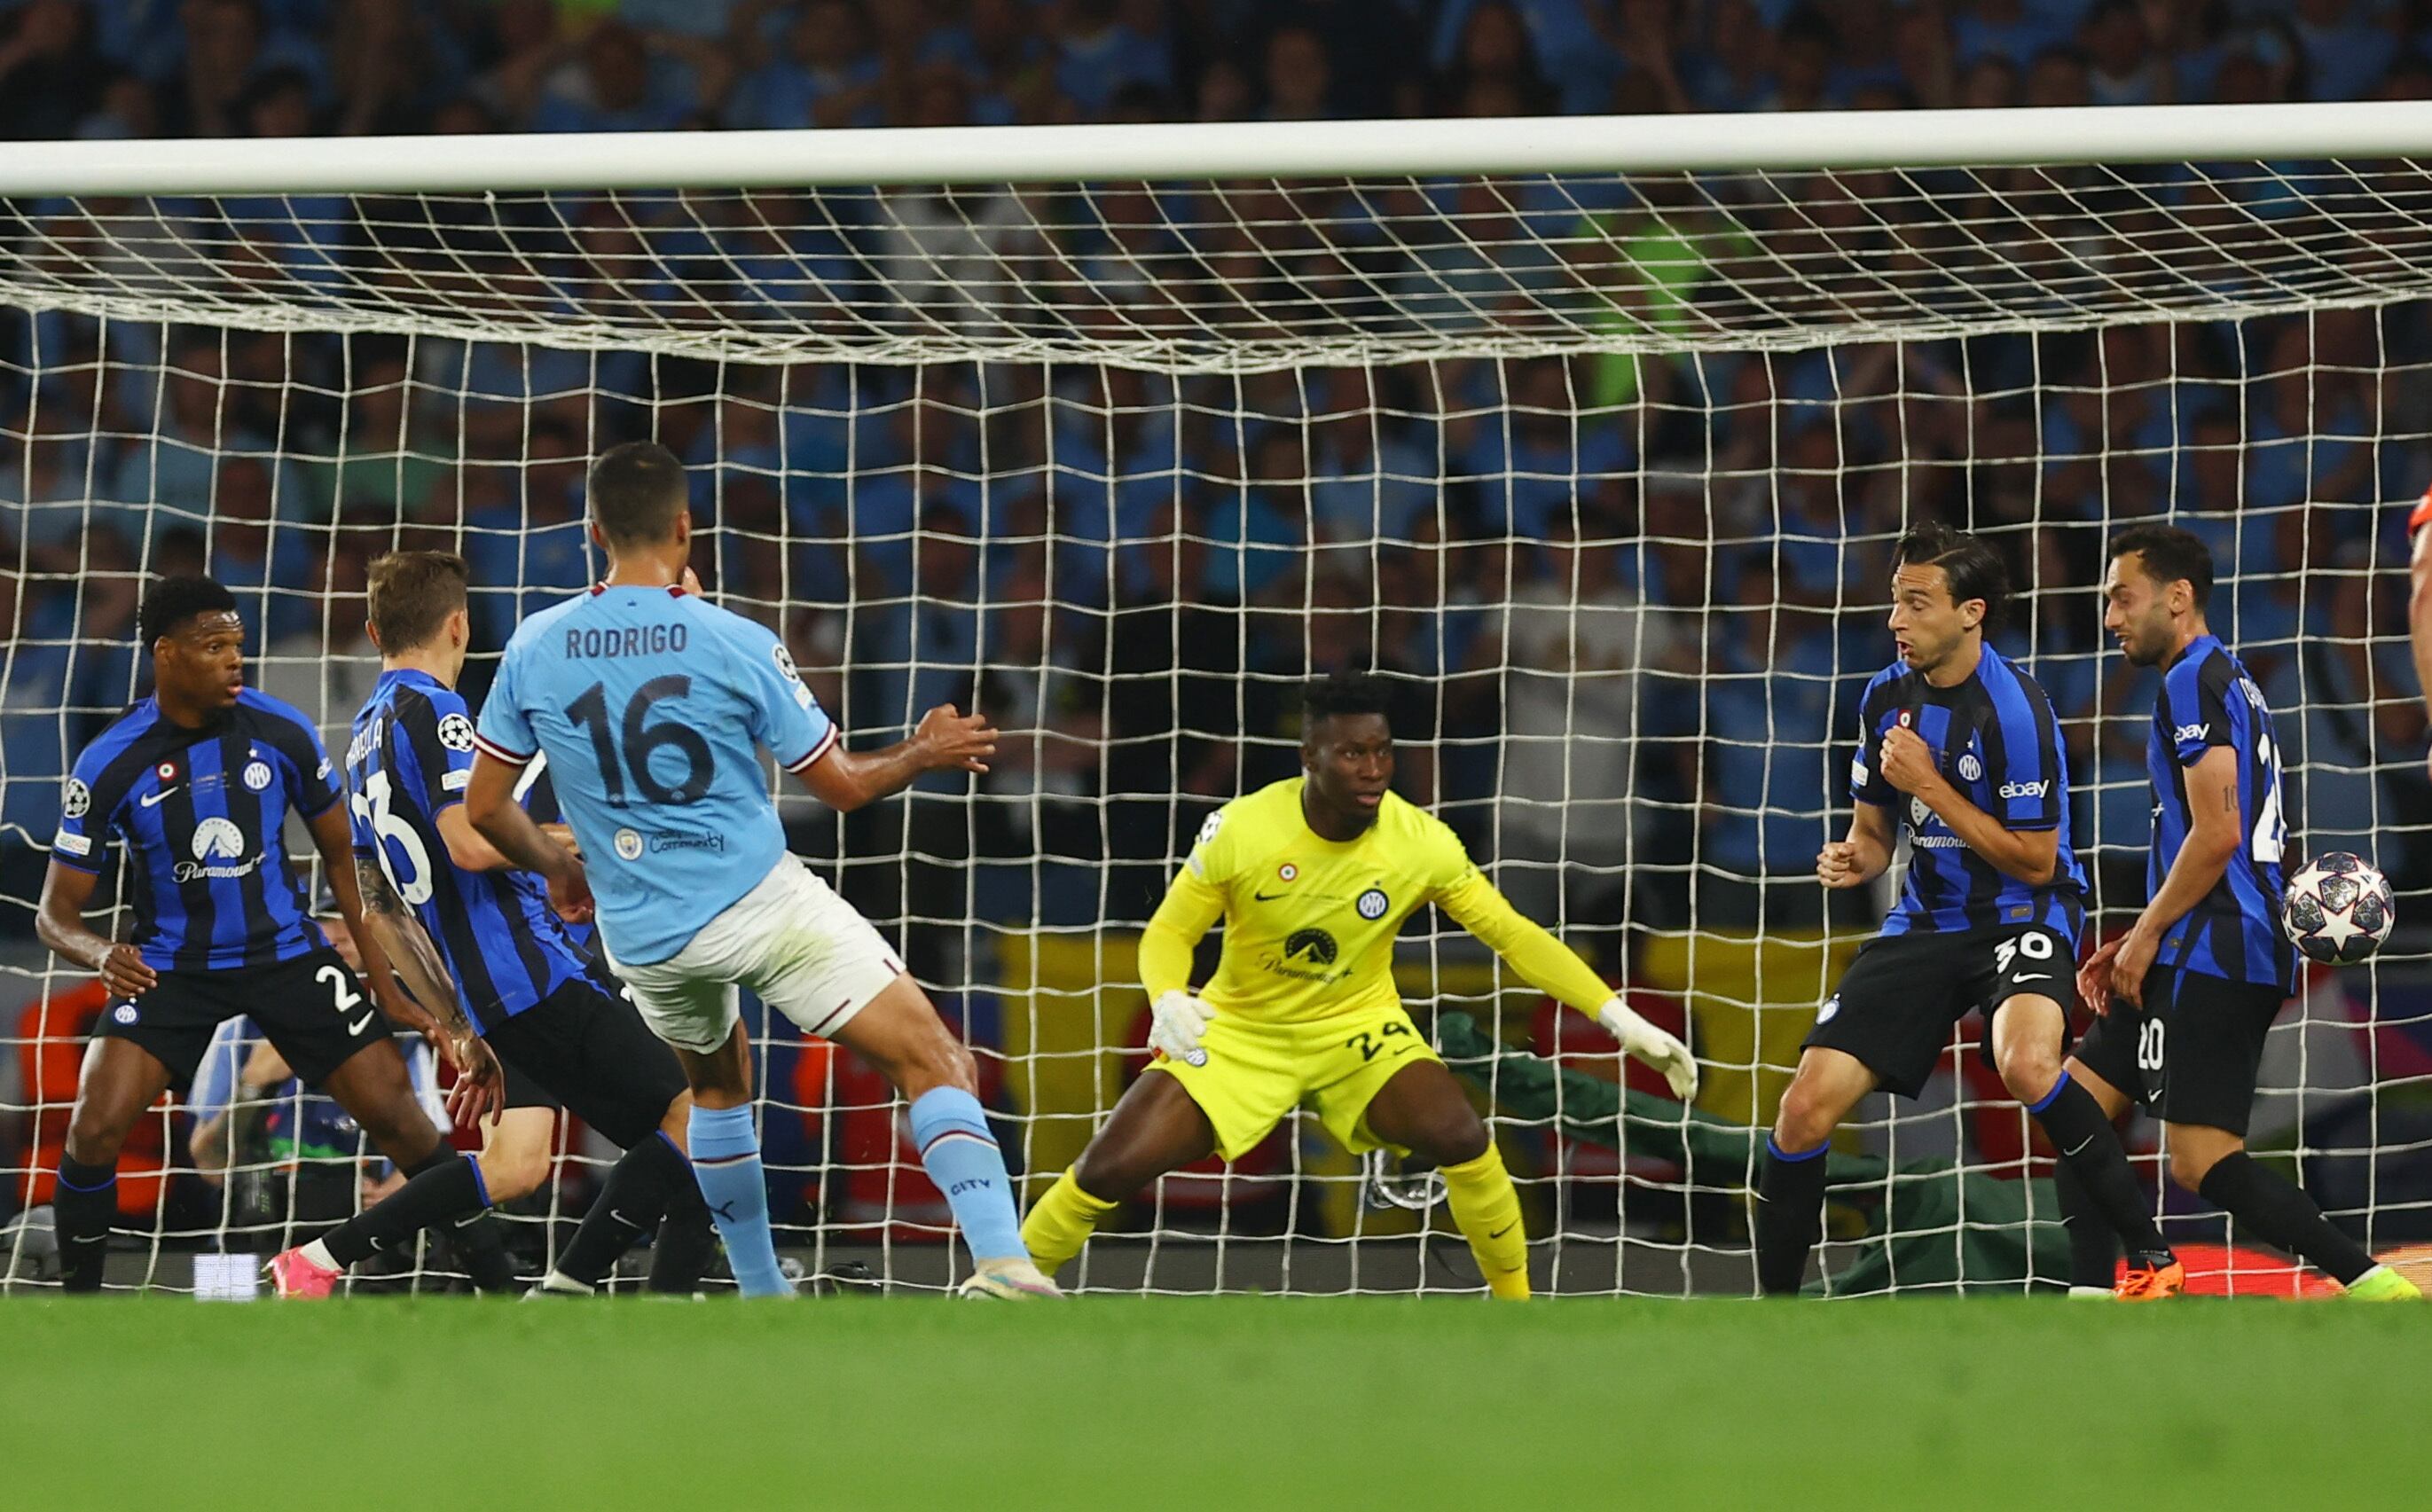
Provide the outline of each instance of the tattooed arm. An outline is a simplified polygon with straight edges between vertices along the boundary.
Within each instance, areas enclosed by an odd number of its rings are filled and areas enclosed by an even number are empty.
[[[449,1099],[450,1110],[468,1124],[501,1105],[503,1069],[464,1012],[451,972],[420,923],[395,890],[374,857],[356,855],[353,866],[363,901],[364,921],[380,947],[410,990],[424,1017],[414,1026],[445,1053],[460,1073]]]

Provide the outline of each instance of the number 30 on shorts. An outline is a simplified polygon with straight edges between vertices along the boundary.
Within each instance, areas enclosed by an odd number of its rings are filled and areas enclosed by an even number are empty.
[[[1995,949],[1997,973],[2007,973],[2015,960],[2021,958],[2034,961],[2050,961],[2055,953],[2052,936],[2040,931],[2032,931],[2016,937],[1996,942]]]

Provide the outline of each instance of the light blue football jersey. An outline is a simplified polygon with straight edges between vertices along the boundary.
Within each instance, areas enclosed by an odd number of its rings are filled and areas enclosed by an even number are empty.
[[[783,643],[767,629],[678,589],[604,585],[527,619],[512,636],[481,712],[477,737],[483,751],[519,765],[545,752],[563,815],[582,844],[603,941],[616,962],[642,966],[673,957],[705,925],[758,884],[785,855],[785,839],[755,748],[765,747],[790,771],[802,771],[827,752],[839,732],[802,681]]]

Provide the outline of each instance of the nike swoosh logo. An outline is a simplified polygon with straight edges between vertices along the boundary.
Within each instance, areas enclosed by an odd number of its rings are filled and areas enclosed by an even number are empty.
[[[1512,1230],[1516,1225],[1516,1221],[1512,1224],[1508,1224],[1502,1229],[1491,1232],[1489,1236],[1491,1240],[1499,1238]]]
[[[139,798],[140,806],[147,809],[156,806],[169,798],[177,790],[173,788]]]
[[[2064,1151],[2064,1157],[2072,1158],[2084,1151],[2090,1144],[2094,1136],[2090,1134],[2074,1147]]]
[[[2012,979],[2014,983],[2021,983],[2051,980],[2049,974],[2021,974],[2016,976]]]
[[[1254,900],[1262,902],[1280,899],[1288,896],[1285,892],[1271,895],[1254,891]]]
[[[376,1016],[376,1012],[365,1014],[362,1018],[348,1025],[348,1034],[353,1035],[361,1035],[372,1022]]]

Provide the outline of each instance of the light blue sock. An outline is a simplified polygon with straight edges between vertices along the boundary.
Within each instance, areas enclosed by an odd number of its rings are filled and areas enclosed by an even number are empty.
[[[940,1086],[924,1094],[910,1106],[910,1128],[925,1171],[946,1198],[970,1249],[976,1259],[1027,1258],[1014,1207],[1011,1186],[1003,1156],[977,1099],[960,1089]]]
[[[688,1139],[692,1168],[724,1242],[734,1274],[744,1298],[795,1295],[779,1268],[769,1226],[764,1170],[750,1108],[710,1109],[696,1104],[689,1114]]]

